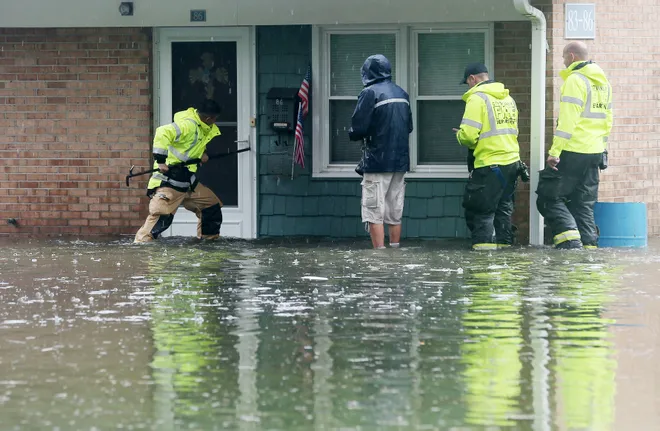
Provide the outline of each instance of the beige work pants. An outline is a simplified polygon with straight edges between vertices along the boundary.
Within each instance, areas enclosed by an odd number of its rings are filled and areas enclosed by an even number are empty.
[[[152,230],[161,216],[174,215],[181,204],[188,210],[195,213],[198,219],[197,228],[197,238],[202,239],[215,239],[219,237],[219,234],[207,235],[202,235],[202,211],[217,204],[221,207],[222,203],[212,190],[201,184],[198,184],[193,192],[181,192],[168,187],[161,187],[157,189],[150,200],[149,209],[149,214],[145,222],[136,234],[134,242],[139,243],[149,242],[153,240]]]

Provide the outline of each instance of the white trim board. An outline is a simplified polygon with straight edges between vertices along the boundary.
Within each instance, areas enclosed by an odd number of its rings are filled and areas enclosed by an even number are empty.
[[[171,47],[172,42],[216,41],[235,41],[237,45],[237,90],[240,94],[237,100],[238,140],[248,142],[252,150],[238,155],[239,203],[236,207],[223,206],[223,221],[221,229],[221,236],[248,238],[257,238],[257,172],[256,168],[257,158],[256,144],[257,140],[257,131],[251,124],[251,119],[256,117],[256,45],[254,28],[246,27],[216,28],[188,28],[163,28],[155,29],[154,42],[154,112],[156,127],[171,122],[173,115],[171,104],[172,94]],[[197,216],[181,207],[177,212],[171,228],[164,232],[163,236],[177,235],[188,236],[196,236]],[[239,148],[244,148],[246,144],[239,144]]]
[[[485,65],[494,73],[494,23],[463,23],[465,24],[401,25],[377,25],[312,27],[312,93],[316,95],[313,109],[312,128],[313,162],[312,173],[314,178],[360,178],[354,170],[355,164],[331,164],[329,158],[330,149],[329,135],[330,65],[329,38],[332,34],[391,33],[396,34],[396,70],[397,84],[410,93],[414,121],[416,131],[418,126],[416,104],[417,100],[460,100],[461,96],[441,96],[437,97],[419,96],[412,90],[416,84],[417,46],[417,35],[423,33],[473,32],[484,34]],[[451,179],[468,177],[467,164],[425,165],[417,164],[417,131],[410,135],[410,148],[411,170],[406,176],[410,178]],[[333,97],[333,99],[357,100],[357,95],[353,97]]]

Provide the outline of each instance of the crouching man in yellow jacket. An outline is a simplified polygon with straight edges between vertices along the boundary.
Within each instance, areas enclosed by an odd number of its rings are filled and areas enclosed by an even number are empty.
[[[561,90],[559,118],[547,160],[547,166],[540,174],[537,192],[537,207],[552,231],[555,248],[596,248],[598,243],[598,234],[594,219],[594,205],[598,197],[599,171],[607,167],[607,141],[613,124],[611,86],[602,69],[591,61],[587,61],[588,53],[586,45],[581,42],[571,42],[564,48],[563,57],[566,68],[559,73],[564,80]]]
[[[466,221],[472,237],[472,248],[476,250],[493,249],[512,245],[514,240],[511,218],[514,208],[514,197],[518,177],[523,168],[519,158],[518,129],[518,112],[516,104],[503,84],[490,80],[486,66],[479,63],[472,63],[465,68],[463,84],[468,84],[470,88],[463,96],[466,106],[460,129],[454,129],[459,143],[467,147],[474,161],[469,163],[470,178],[466,186],[463,203]]]
[[[198,109],[190,108],[175,114],[173,123],[158,127],[155,134],[153,147],[154,167],[160,169],[152,175],[147,187],[147,194],[150,198],[149,214],[144,224],[138,231],[135,237],[135,243],[148,242],[156,238],[171,225],[175,213],[181,204],[187,209],[198,216],[197,237],[201,239],[218,239],[222,220],[222,203],[212,190],[200,183],[195,175],[198,168],[197,164],[185,165],[181,164],[199,158],[203,164],[207,161],[206,146],[215,137],[221,134],[215,123],[221,109],[215,101],[205,100]]]

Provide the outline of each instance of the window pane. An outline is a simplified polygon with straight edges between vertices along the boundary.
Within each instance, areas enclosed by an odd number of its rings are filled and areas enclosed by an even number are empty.
[[[361,69],[364,62],[369,55],[381,54],[388,58],[392,66],[393,81],[395,79],[396,45],[396,34],[331,34],[330,39],[331,89],[331,96],[357,96],[363,88],[361,80]]]
[[[452,129],[460,126],[466,104],[461,100],[448,100],[444,101],[417,101],[417,114],[418,164],[423,165],[434,164],[466,164],[467,149],[459,144]]]
[[[462,80],[465,67],[469,62],[485,62],[485,33],[437,33],[433,34],[418,34],[418,66],[419,96],[432,96],[461,95],[467,90],[467,86],[459,84]]]
[[[351,101],[341,100],[330,100],[330,163],[342,163],[357,164],[360,159],[362,154],[361,147],[361,142],[353,141],[349,140],[348,133],[351,123],[351,118],[358,100]]]

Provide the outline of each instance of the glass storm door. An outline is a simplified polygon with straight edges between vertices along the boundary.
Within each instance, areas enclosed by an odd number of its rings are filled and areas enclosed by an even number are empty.
[[[207,145],[208,156],[217,156],[230,153],[250,146],[252,150],[215,159],[201,166],[198,172],[200,182],[213,190],[223,203],[223,223],[221,229],[221,236],[248,238],[256,238],[256,181],[254,166],[256,150],[250,121],[252,109],[250,31],[246,28],[186,28],[182,29],[160,29],[158,39],[159,89],[160,125],[171,122],[175,113],[189,108],[206,99],[213,99],[223,108],[216,124],[222,133]],[[171,228],[165,235],[196,236],[197,217],[181,206],[176,214]]]

